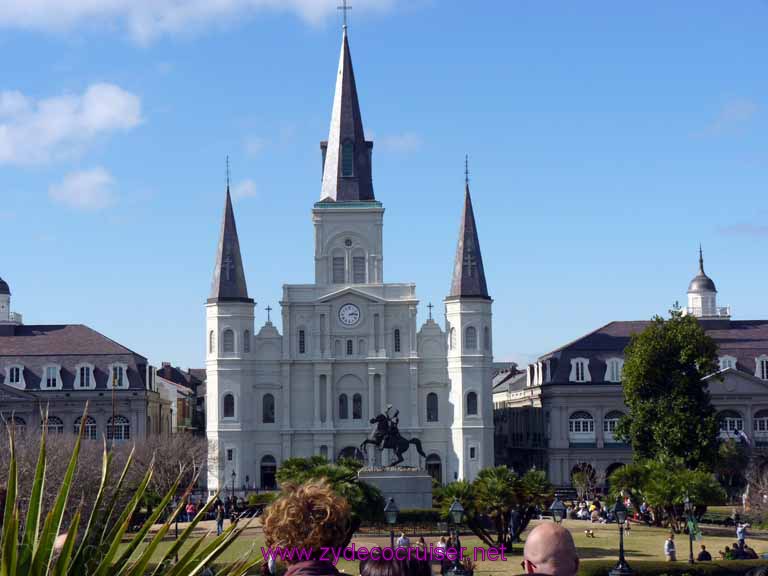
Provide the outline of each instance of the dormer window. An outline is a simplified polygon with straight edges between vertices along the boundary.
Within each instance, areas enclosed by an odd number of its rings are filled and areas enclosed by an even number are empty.
[[[756,369],[755,376],[764,380],[768,380],[768,356],[762,355],[756,359]]]
[[[605,381],[609,382],[620,383],[622,379],[623,366],[624,362],[621,358],[612,358],[607,360],[606,366],[606,370]]]
[[[43,376],[41,383],[41,388],[46,389],[61,389],[62,386],[60,372],[60,367],[57,365],[49,365],[44,367]]]
[[[89,364],[81,364],[76,367],[74,387],[76,389],[87,389],[94,388],[93,371],[93,366]]]
[[[6,368],[6,383],[11,386],[22,389],[25,388],[24,374],[24,370],[23,366],[19,365],[11,365]]]
[[[572,382],[588,382],[592,380],[589,372],[589,360],[585,358],[575,358],[571,360],[571,371],[568,379]]]
[[[112,364],[109,371],[109,380],[107,384],[107,388],[128,388],[127,366],[124,364]]]
[[[342,177],[354,177],[354,143],[350,140],[345,140],[342,144],[342,157],[341,161]]]
[[[735,369],[736,367],[737,359],[732,356],[721,356],[719,359],[720,370],[723,370],[731,368]]]

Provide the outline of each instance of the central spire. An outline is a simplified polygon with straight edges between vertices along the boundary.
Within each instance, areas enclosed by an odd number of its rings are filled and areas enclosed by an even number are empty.
[[[321,201],[350,202],[371,201],[375,200],[372,183],[371,162],[371,154],[373,143],[365,140],[362,120],[353,69],[347,34],[346,25],[343,29],[342,44],[328,140],[320,144],[323,154],[323,171],[321,195]]]

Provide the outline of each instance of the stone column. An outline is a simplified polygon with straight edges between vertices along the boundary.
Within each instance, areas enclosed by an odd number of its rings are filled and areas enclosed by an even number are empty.
[[[314,428],[319,428],[321,423],[320,418],[320,400],[321,396],[320,391],[320,374],[315,373],[314,378]]]

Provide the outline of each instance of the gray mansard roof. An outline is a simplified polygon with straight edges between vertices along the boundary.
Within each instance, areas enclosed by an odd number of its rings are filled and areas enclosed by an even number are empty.
[[[129,389],[145,389],[147,359],[96,331],[84,325],[25,325],[15,326],[12,334],[0,336],[0,383],[5,383],[6,367],[13,364],[24,366],[24,378],[27,390],[39,390],[45,365],[57,365],[61,367],[62,386],[65,391],[73,389],[77,368],[81,364],[90,364],[94,366],[93,374],[96,382],[96,389],[106,389],[109,377],[109,366],[113,363],[121,363],[127,365]]]
[[[541,362],[549,361],[552,374],[545,377],[545,382],[552,384],[568,383],[571,369],[571,360],[577,358],[589,358],[589,369],[592,383],[604,383],[607,360],[611,358],[623,358],[624,350],[630,342],[631,335],[641,332],[649,325],[650,321],[613,321],[539,358]],[[737,359],[736,369],[754,375],[756,370],[756,358],[764,354],[768,355],[768,320],[700,320],[707,334],[714,339],[718,346],[718,355],[723,356],[731,356]]]

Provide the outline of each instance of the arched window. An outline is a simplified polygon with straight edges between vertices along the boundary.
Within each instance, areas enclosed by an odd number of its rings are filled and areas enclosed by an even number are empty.
[[[478,411],[478,398],[476,392],[472,391],[467,394],[466,401],[466,415],[477,415]]]
[[[22,435],[26,433],[27,428],[26,421],[22,418],[18,416],[13,416],[11,420],[12,422],[15,434]]]
[[[235,399],[233,394],[228,393],[224,395],[223,400],[223,418],[235,418]]]
[[[260,464],[261,484],[261,488],[265,490],[274,490],[276,487],[276,472],[277,466],[275,458],[270,455],[265,455],[261,460]]]
[[[223,353],[233,353],[235,350],[235,343],[234,332],[230,329],[225,329],[222,336],[223,348]]]
[[[346,394],[341,394],[339,397],[338,409],[338,413],[339,419],[348,419],[348,398]]]
[[[249,353],[251,350],[251,334],[249,330],[245,330],[244,332],[243,339],[243,348],[244,352]]]
[[[620,441],[614,437],[615,429],[624,413],[617,411],[612,411],[604,416],[603,422],[604,442],[609,443],[616,443]]]
[[[63,434],[64,430],[64,426],[63,422],[59,417],[53,416],[48,416],[45,422],[46,431],[50,435],[59,435]]]
[[[274,396],[270,393],[268,393],[263,396],[262,407],[262,419],[263,423],[275,423],[275,401]]]
[[[435,392],[431,392],[427,394],[426,401],[426,418],[427,422],[438,422],[439,418],[438,396]]]
[[[342,177],[354,177],[354,143],[348,139],[342,143]]]
[[[569,419],[569,441],[572,443],[591,443],[595,442],[594,418],[586,411],[573,412]]]
[[[117,414],[114,418],[110,417],[107,426],[107,440],[122,441],[130,440],[130,421],[125,417]]]
[[[401,350],[401,341],[400,330],[395,328],[394,333],[394,351],[399,353]]]
[[[362,398],[361,394],[357,393],[353,395],[352,405],[353,403],[352,410],[352,419],[362,419]]]
[[[753,422],[754,432],[755,436],[761,437],[763,438],[768,437],[768,410],[759,410],[753,417]]]
[[[744,424],[743,418],[740,413],[732,410],[726,410],[719,413],[718,418],[720,429],[720,433],[721,437],[736,437],[740,435],[739,432],[743,432]]]
[[[97,440],[97,428],[95,419],[90,416],[86,416],[83,433],[83,439],[92,440]],[[82,418],[83,417],[79,417],[74,421],[73,430],[75,435],[79,434]],[[148,433],[151,433],[151,420],[148,416]]]
[[[426,466],[426,470],[428,474],[439,483],[442,484],[442,470],[441,459],[438,454],[433,453],[428,455],[425,462]]]
[[[456,337],[455,328],[451,328],[450,331],[449,342],[449,346],[451,350],[455,349],[456,345]]]
[[[360,250],[356,250],[352,257],[352,271],[353,283],[358,284],[364,284],[366,281],[366,258],[364,253]]]
[[[483,340],[484,348],[486,351],[490,350],[490,331],[488,327],[486,327],[488,326],[484,327],[484,333]]]
[[[214,353],[215,351],[215,339],[214,332],[212,329],[209,333],[209,353]]]
[[[326,459],[328,459],[328,446],[326,445],[321,445],[319,450],[320,456]]]
[[[464,348],[467,350],[477,350],[477,332],[475,327],[470,326],[465,329],[465,335]]]
[[[349,356],[353,355],[353,341],[349,338],[346,342],[346,354]]]

